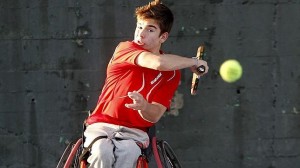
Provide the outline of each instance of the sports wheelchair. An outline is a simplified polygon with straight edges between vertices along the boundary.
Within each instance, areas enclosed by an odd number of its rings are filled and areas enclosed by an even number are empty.
[[[157,168],[180,168],[182,167],[170,145],[166,141],[158,139],[155,135],[156,130],[154,125],[148,130],[148,135],[150,139],[150,143],[149,147],[145,149],[141,149],[142,153],[138,159],[136,168],[149,168],[149,162],[152,156],[154,156],[155,161]],[[105,136],[100,136],[94,139],[91,144],[87,147],[83,147],[84,141],[84,137],[83,134],[80,138],[68,144],[63,153],[58,163],[56,168],[88,168],[87,158],[89,157],[89,151],[92,147],[93,143],[102,138],[108,138]],[[83,128],[85,131],[85,124]]]

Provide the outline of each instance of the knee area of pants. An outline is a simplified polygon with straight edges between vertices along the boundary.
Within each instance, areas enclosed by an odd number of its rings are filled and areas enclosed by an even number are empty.
[[[113,146],[101,143],[95,143],[92,149],[92,154],[95,154],[102,158],[109,157],[111,157],[113,154]]]
[[[141,151],[140,147],[135,144],[131,144],[133,145],[128,145],[128,149],[127,147],[128,151],[128,153],[132,154],[136,154],[140,155]]]

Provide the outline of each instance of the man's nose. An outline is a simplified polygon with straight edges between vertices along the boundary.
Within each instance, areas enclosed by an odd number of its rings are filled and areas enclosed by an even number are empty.
[[[141,29],[139,32],[139,36],[142,38],[146,37],[145,36],[145,29]]]

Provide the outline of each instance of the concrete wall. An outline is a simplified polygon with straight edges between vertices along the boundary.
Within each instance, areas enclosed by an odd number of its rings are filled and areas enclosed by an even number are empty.
[[[218,168],[300,168],[300,72],[299,68],[300,56],[300,2],[295,0],[166,0],[164,2],[174,11],[175,21],[171,35],[164,47],[165,52],[170,52],[190,57],[194,56],[200,43],[205,43],[207,47],[206,59],[210,66],[210,73],[201,79],[197,96],[190,96],[191,71],[183,69],[181,84],[175,96],[172,111],[161,119],[157,125],[157,136],[168,141],[174,149],[184,168],[197,168],[201,167]],[[50,168],[55,167],[62,152],[68,142],[80,136],[82,122],[87,115],[86,111],[94,108],[104,80],[106,65],[115,47],[121,40],[132,40],[135,23],[133,12],[135,7],[147,3],[147,0],[26,0],[0,0],[0,7],[0,168]],[[231,58],[238,59],[244,67],[244,73],[242,79],[232,84],[225,83],[219,76],[218,69],[222,62]]]

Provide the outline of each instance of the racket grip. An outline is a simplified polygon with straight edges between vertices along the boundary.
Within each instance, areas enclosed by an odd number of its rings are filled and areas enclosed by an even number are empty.
[[[205,67],[206,66],[202,65],[198,67],[197,70],[199,73],[204,73],[205,71]]]
[[[200,77],[201,76],[199,76],[195,74],[193,74],[193,77],[191,89],[191,95],[196,95],[197,89],[198,89],[198,85]],[[197,69],[198,73],[200,73],[200,74],[205,72],[205,66],[203,65],[199,66]]]

